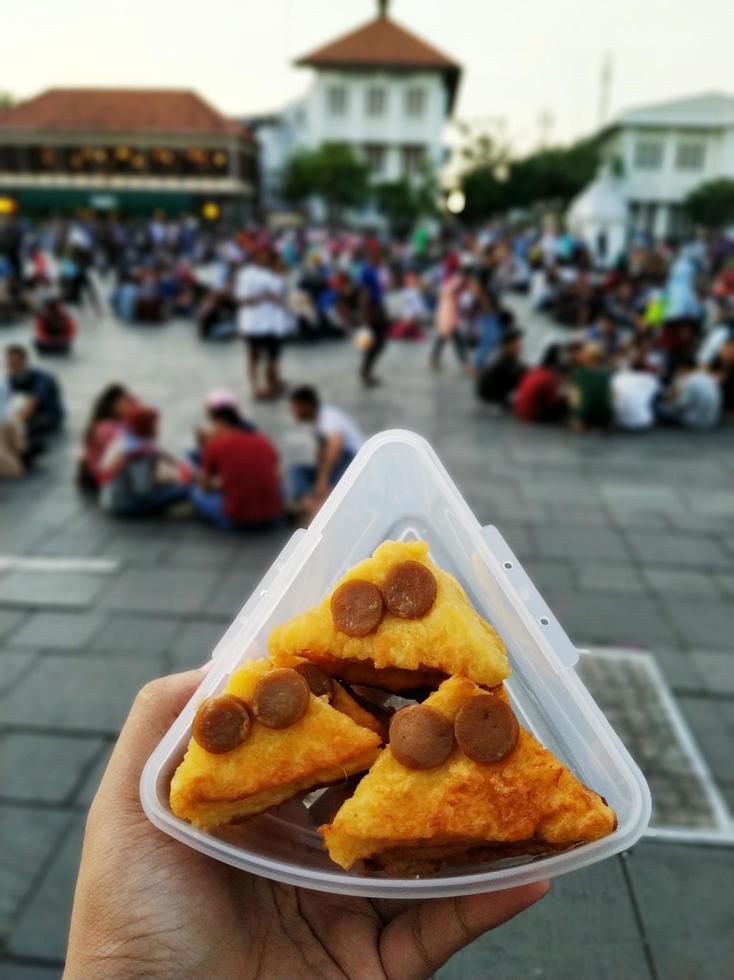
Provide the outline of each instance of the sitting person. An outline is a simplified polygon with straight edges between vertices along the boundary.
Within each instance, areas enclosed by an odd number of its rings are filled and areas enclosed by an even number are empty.
[[[703,430],[715,427],[720,421],[722,409],[722,392],[715,376],[705,369],[698,366],[694,358],[690,356],[680,360],[667,397],[658,406],[658,417],[662,422],[690,429]]]
[[[522,349],[522,331],[512,327],[502,336],[499,352],[479,374],[476,390],[478,397],[482,400],[503,407],[509,406],[516,390],[527,369],[521,359]]]
[[[197,471],[201,469],[202,460],[207,441],[217,433],[217,427],[214,423],[214,413],[220,408],[228,408],[238,420],[238,427],[244,432],[257,432],[256,427],[242,414],[237,397],[231,390],[223,389],[212,389],[207,395],[204,402],[204,408],[206,416],[205,424],[197,428],[194,433],[196,448],[187,454],[187,459]]]
[[[601,312],[591,326],[586,329],[585,336],[586,342],[595,343],[599,345],[605,357],[611,359],[621,352],[624,342],[624,333],[619,327],[614,317],[609,312]]]
[[[605,430],[609,428],[613,419],[611,391],[611,373],[606,364],[602,349],[597,343],[587,343],[577,355],[577,365],[573,369],[571,375],[571,388],[569,398],[570,410],[570,426],[573,431],[580,432],[593,428]]]
[[[180,462],[157,446],[158,412],[151,408],[135,402],[126,412],[121,433],[109,445],[100,463],[99,474],[101,485],[99,498],[101,507],[113,516],[144,516],[158,514],[189,497],[189,489],[184,483],[189,471]],[[163,465],[167,465],[170,472],[164,479],[162,471]]]
[[[734,339],[727,339],[722,345],[718,353],[714,358],[711,364],[711,370],[720,385],[722,396],[722,405],[724,413],[728,416],[734,415]]]
[[[620,428],[630,431],[639,431],[652,428],[655,422],[655,403],[660,387],[657,377],[648,370],[644,361],[633,360],[630,365],[620,368],[611,378],[611,393],[615,424]]]
[[[270,440],[262,434],[243,427],[243,420],[237,410],[230,405],[221,404],[209,410],[210,431],[203,448],[199,483],[191,488],[190,499],[197,514],[223,530],[271,526],[282,518],[283,510],[278,454]]]
[[[563,375],[561,364],[561,353],[559,345],[553,344],[546,351],[539,366],[528,369],[521,379],[515,393],[514,410],[517,417],[527,422],[554,422],[564,417],[567,409],[566,400],[562,389]]]
[[[66,310],[57,296],[49,296],[39,307],[34,324],[34,346],[39,354],[57,354],[64,355],[70,352],[73,340],[76,334],[76,323]]]
[[[302,464],[293,467],[290,474],[291,490],[296,508],[307,521],[313,516],[346,470],[365,440],[362,430],[344,411],[332,405],[322,403],[316,390],[308,385],[293,390],[290,401],[291,412],[297,421],[314,425],[317,442],[316,460],[314,465]]]
[[[96,494],[101,484],[101,461],[111,443],[120,436],[124,429],[124,419],[136,403],[135,399],[125,387],[116,383],[107,386],[96,399],[84,433],[82,444],[82,454],[77,471],[77,486],[83,491]]]
[[[11,345],[6,350],[7,385],[12,393],[27,396],[20,414],[26,441],[26,459],[33,457],[45,448],[47,437],[61,429],[64,417],[64,410],[59,385],[51,374],[31,365],[25,348],[17,345]]]

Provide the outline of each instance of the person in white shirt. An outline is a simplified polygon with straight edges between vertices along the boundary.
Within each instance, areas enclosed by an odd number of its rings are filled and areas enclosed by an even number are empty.
[[[343,474],[365,441],[364,434],[356,422],[342,410],[330,404],[322,404],[318,392],[311,386],[301,386],[292,392],[290,402],[292,414],[297,421],[313,424],[317,441],[316,465],[295,465],[290,472],[291,490],[296,510],[308,521],[312,518]]]
[[[279,362],[283,337],[289,332],[290,319],[286,306],[285,283],[274,267],[274,256],[270,250],[260,245],[251,256],[251,262],[237,272],[235,284],[235,298],[239,306],[238,331],[246,341],[248,348],[248,373],[255,399],[276,398],[284,390],[279,374]],[[260,370],[265,360],[264,384],[260,382]]]
[[[652,428],[655,422],[655,399],[659,391],[659,382],[654,375],[640,367],[633,364],[621,369],[612,376],[611,387],[615,424],[622,429],[639,431]]]

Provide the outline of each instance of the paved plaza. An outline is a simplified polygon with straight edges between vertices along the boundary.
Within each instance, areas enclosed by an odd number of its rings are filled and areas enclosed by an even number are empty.
[[[73,485],[75,452],[91,400],[106,381],[122,380],[163,412],[162,442],[175,452],[188,448],[206,390],[224,385],[243,392],[242,352],[237,345],[201,345],[190,323],[135,329],[86,317],[74,359],[52,365],[64,385],[70,412],[67,431],[29,479],[0,489],[0,979],[50,980],[60,975],[85,813],[135,691],[151,677],[202,663],[290,533],[227,537],[187,519],[115,523],[77,495]],[[734,665],[731,603],[734,596],[734,429],[701,436],[659,430],[645,435],[575,437],[562,430],[523,426],[479,406],[450,353],[441,374],[428,372],[426,345],[391,345],[379,369],[385,386],[365,393],[355,382],[356,352],[347,344],[289,348],[283,365],[289,382],[313,382],[371,431],[397,426],[414,429],[430,440],[482,523],[497,524],[577,646],[637,647],[653,652],[725,798],[734,807]],[[726,978],[734,962],[733,849],[647,841],[625,855],[556,881],[550,895],[519,919],[476,942],[441,971],[442,980],[481,978]],[[313,452],[307,431],[295,431],[285,403],[256,405],[251,414],[276,439],[287,464]],[[25,327],[2,330],[2,341],[25,339]],[[536,349],[544,324],[532,323],[530,343]]]

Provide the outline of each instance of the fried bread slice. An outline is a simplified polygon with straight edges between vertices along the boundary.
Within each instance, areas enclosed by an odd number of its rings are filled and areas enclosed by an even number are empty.
[[[434,768],[418,771],[399,763],[388,745],[359,785],[354,795],[341,806],[331,824],[320,828],[331,858],[346,870],[363,861],[365,867],[400,875],[427,873],[469,861],[559,851],[606,836],[616,828],[616,816],[600,795],[586,787],[547,749],[521,726],[515,748],[499,762],[481,763],[471,760],[456,743],[446,761]],[[451,677],[425,703],[453,723],[461,707],[484,691],[467,678]],[[508,701],[505,690],[499,687],[494,695]]]
[[[368,768],[377,756],[381,740],[378,734],[359,724],[330,705],[327,700],[310,694],[308,709],[302,718],[287,728],[271,729],[255,720],[248,738],[235,748],[222,754],[211,754],[192,738],[186,753],[171,782],[170,800],[173,813],[202,829],[212,829],[270,808],[306,790],[336,782]],[[267,660],[249,661],[230,677],[225,692],[250,703],[257,683],[273,668]]]
[[[434,688],[449,675],[462,675],[489,687],[497,685],[511,673],[504,644],[494,629],[476,612],[458,581],[435,564],[428,555],[429,545],[424,541],[386,541],[378,547],[372,556],[352,568],[317,606],[272,630],[269,640],[269,648],[273,664],[290,667],[299,656],[318,664],[328,673],[352,684],[365,684],[396,692],[427,686]],[[371,582],[382,590],[390,570],[404,561],[417,562],[428,568],[435,578],[437,587],[435,600],[426,614],[419,618],[402,618],[387,610],[374,631],[362,636],[347,635],[336,626],[331,607],[331,596],[345,583],[357,580]]]

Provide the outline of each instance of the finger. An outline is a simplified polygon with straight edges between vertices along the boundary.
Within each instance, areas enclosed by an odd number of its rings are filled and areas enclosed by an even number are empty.
[[[485,894],[417,903],[395,918],[383,931],[380,942],[381,957],[388,980],[419,980],[430,977],[454,953],[485,932],[501,924],[541,899],[547,892],[550,886],[549,882],[543,881],[526,886]]]
[[[138,786],[141,773],[149,756],[178,716],[204,677],[202,670],[194,670],[160,678],[147,683],[136,696],[127,719],[121,731],[98,792],[98,797],[107,798],[120,803],[132,803],[138,808]]]

